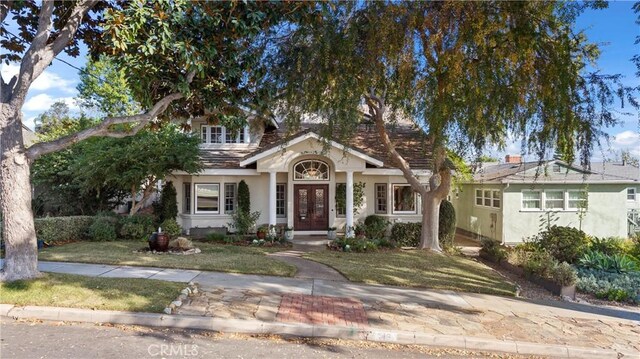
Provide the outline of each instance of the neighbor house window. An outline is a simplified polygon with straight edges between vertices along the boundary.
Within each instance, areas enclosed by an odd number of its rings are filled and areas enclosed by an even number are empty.
[[[346,183],[336,183],[336,216],[339,217],[345,217],[346,215]]]
[[[375,207],[375,213],[382,214],[387,214],[387,184],[375,184],[375,200],[376,202]]]
[[[286,217],[286,209],[287,205],[286,196],[286,184],[280,183],[281,184],[276,184],[276,216],[282,218]]]
[[[475,189],[475,201],[476,205],[481,206],[487,207],[500,208],[501,203],[500,190],[479,189]]]
[[[245,141],[248,137],[247,127],[244,128],[237,131],[232,131],[228,130],[223,126],[219,126],[201,125],[201,137],[202,143],[209,144],[220,144],[245,143]]]
[[[235,183],[226,183],[224,189],[225,187],[225,213],[228,214],[235,212],[236,196],[237,192]]]
[[[393,185],[393,213],[416,213],[416,195],[411,186],[407,184],[408,185]]]
[[[219,213],[219,204],[220,184],[195,184],[195,203],[196,213]]]
[[[187,182],[183,184],[183,213],[191,213],[191,183]]]
[[[636,201],[636,188],[627,188],[627,200],[630,201]]]
[[[568,192],[568,209],[586,209],[588,205],[588,195],[586,191],[578,190],[572,190]]]
[[[539,210],[542,209],[541,202],[541,191],[522,191],[522,208],[530,210],[535,209]]]
[[[560,190],[561,191],[555,190],[549,190],[545,192],[545,209],[550,210],[564,210],[564,191]]]

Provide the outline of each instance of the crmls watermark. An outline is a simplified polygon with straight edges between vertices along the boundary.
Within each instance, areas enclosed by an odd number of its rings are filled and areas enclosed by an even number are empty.
[[[158,356],[167,357],[171,356],[190,357],[194,357],[198,356],[198,345],[176,344],[153,344],[148,346],[148,351],[149,355],[153,357]]]

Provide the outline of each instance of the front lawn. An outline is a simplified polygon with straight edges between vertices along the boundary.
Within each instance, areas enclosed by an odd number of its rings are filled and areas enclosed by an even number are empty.
[[[5,304],[66,307],[81,308],[100,310],[116,310],[142,312],[155,312],[159,313],[179,295],[185,284],[181,283],[144,279],[130,279],[91,277],[76,275],[47,273],[38,279],[5,283],[0,283],[0,302]]]
[[[312,260],[329,265],[340,272],[351,281],[378,284],[437,289],[511,296],[515,296],[515,286],[508,282],[495,271],[481,263],[463,257],[433,254],[426,251],[413,250],[409,251],[388,251],[357,253],[350,253],[331,251],[309,253],[305,257]]]
[[[138,253],[134,251],[145,247],[148,243],[137,241],[116,241],[112,242],[78,242],[46,248],[40,251],[38,260],[47,261],[94,263],[117,265],[142,266],[229,272],[234,273],[286,276],[295,275],[296,268],[266,256],[267,253],[280,251],[276,248],[256,247],[247,247],[194,242],[195,247],[202,249],[202,253],[190,255],[153,254],[145,252]]]

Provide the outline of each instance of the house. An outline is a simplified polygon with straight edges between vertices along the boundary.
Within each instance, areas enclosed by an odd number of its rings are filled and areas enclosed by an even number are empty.
[[[626,237],[631,233],[640,231],[640,169],[624,163],[592,163],[588,170],[556,160],[537,162],[522,162],[520,156],[506,156],[505,163],[489,163],[475,173],[472,182],[462,184],[459,189],[452,192],[452,202],[456,210],[459,231],[477,238],[488,237],[506,244],[514,244],[538,233],[549,225],[569,226],[581,229],[588,234],[600,237]]]
[[[207,124],[204,118],[192,119],[192,127],[202,139],[201,154],[204,169],[195,175],[176,171],[170,178],[177,190],[179,210],[179,224],[188,231],[228,227],[232,220],[231,214],[236,210],[238,184],[242,179],[248,184],[251,197],[251,211],[260,211],[259,224],[294,226],[297,234],[326,234],[327,227],[349,228],[368,215],[377,214],[394,221],[414,222],[421,220],[421,206],[416,194],[405,180],[400,170],[392,166],[373,126],[361,125],[349,140],[343,143],[323,140],[317,123],[303,123],[299,131],[289,134],[275,122],[251,121],[251,125],[239,131],[230,131],[223,126]],[[399,153],[405,157],[421,180],[427,185],[429,175],[427,150],[417,131],[400,123],[388,131]],[[353,189],[363,187],[362,197]],[[361,203],[360,207],[354,209],[354,204]]]

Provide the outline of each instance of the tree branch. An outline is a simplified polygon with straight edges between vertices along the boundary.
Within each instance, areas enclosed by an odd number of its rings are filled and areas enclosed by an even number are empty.
[[[4,1],[1,3],[0,4],[0,22],[4,22],[5,19],[13,5],[13,2],[15,1],[10,0],[8,1]]]
[[[156,103],[151,110],[146,113],[130,116],[111,117],[104,119],[99,125],[52,141],[39,143],[32,145],[27,151],[27,156],[30,160],[34,160],[43,155],[66,148],[76,143],[91,137],[101,136],[110,137],[125,137],[134,135],[152,120],[166,110],[170,103],[185,96],[180,93],[173,93],[166,96]],[[130,131],[126,132],[114,131],[110,130],[111,126],[119,124],[126,124],[129,123],[139,123]]]
[[[17,83],[13,92],[12,105],[18,107],[22,106],[28,90],[32,83],[51,63],[54,57],[60,53],[69,43],[73,38],[85,14],[99,1],[95,0],[84,1],[79,3],[74,7],[70,16],[67,22],[54,42],[48,45],[49,37],[49,30],[51,23],[54,4],[53,0],[45,0],[43,2],[38,21],[38,29],[34,38],[22,61]]]

